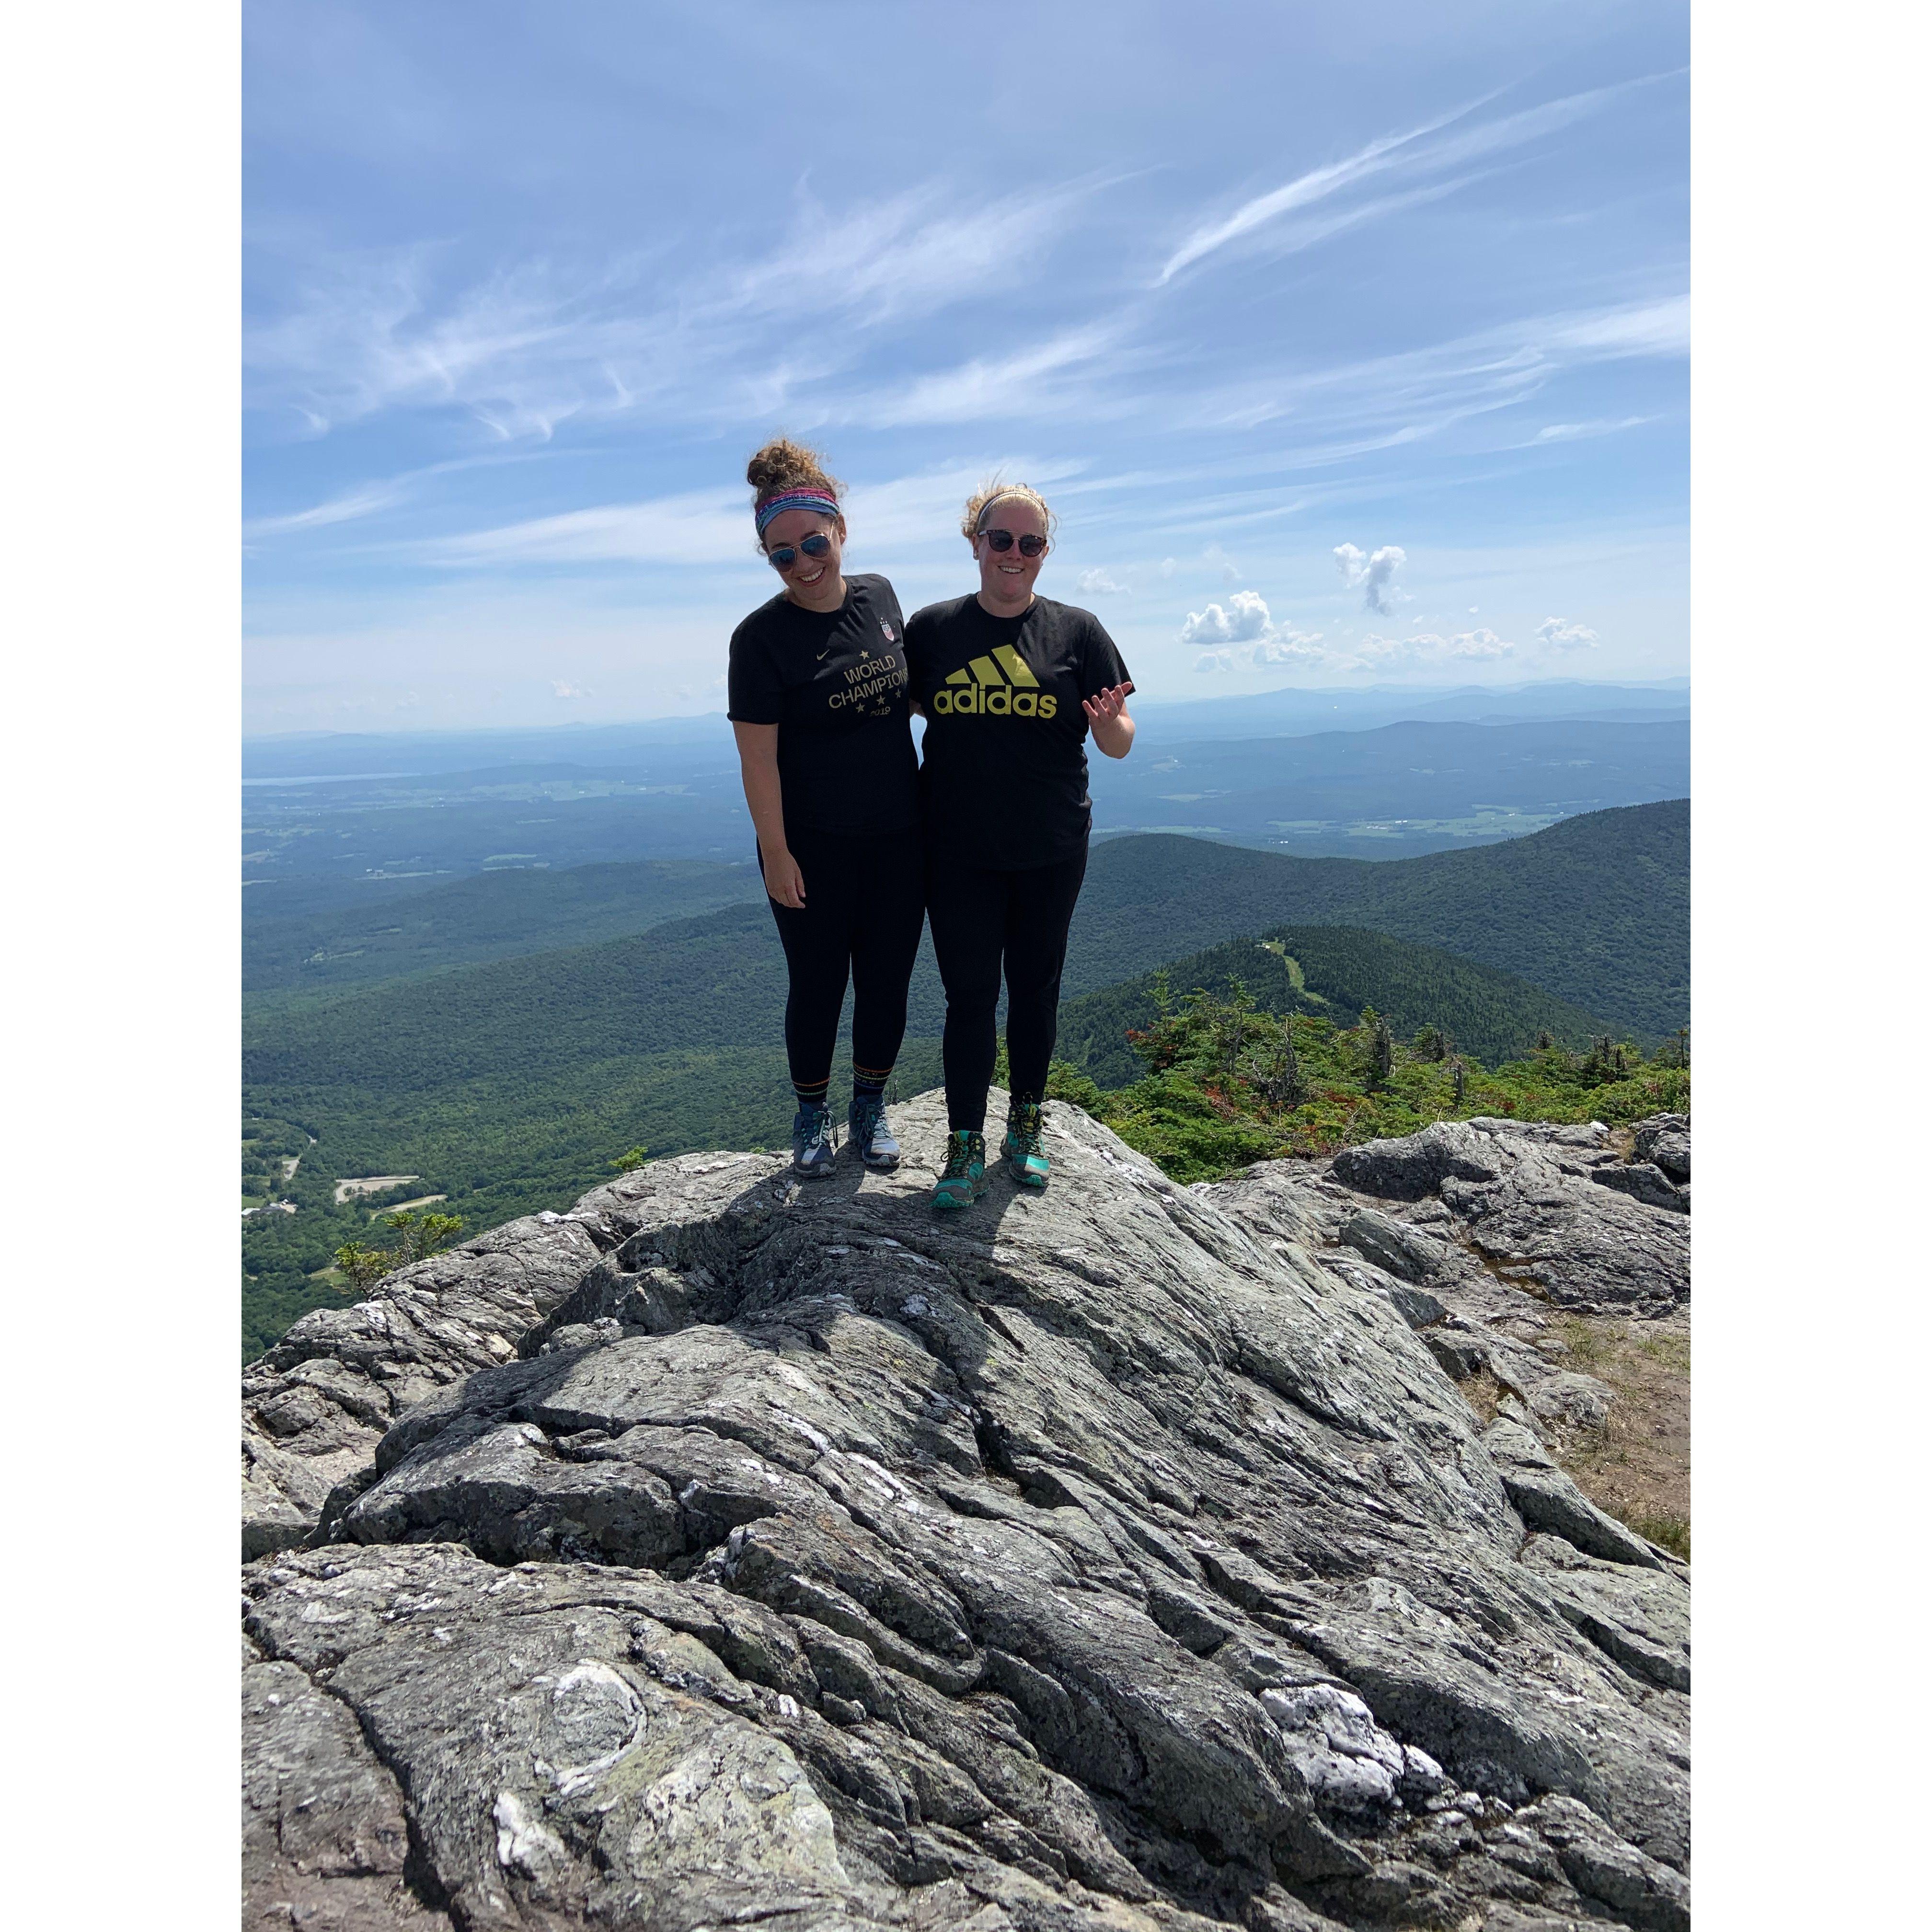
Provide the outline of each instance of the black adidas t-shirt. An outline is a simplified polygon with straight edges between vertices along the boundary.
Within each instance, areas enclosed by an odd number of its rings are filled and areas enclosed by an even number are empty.
[[[916,760],[910,736],[905,626],[892,585],[883,575],[847,576],[847,596],[836,612],[813,613],[780,594],[748,616],[733,634],[729,650],[728,717],[734,722],[778,725],[778,758],[788,836],[794,827],[846,833],[904,831],[917,823]]]
[[[1092,614],[1039,596],[1018,617],[994,617],[970,596],[919,610],[906,628],[914,694],[927,714],[920,782],[928,828],[958,827],[961,856],[993,870],[1022,869],[1071,858],[1087,839],[1091,818],[1084,742],[1089,730],[1082,702],[1129,678],[1114,644]]]

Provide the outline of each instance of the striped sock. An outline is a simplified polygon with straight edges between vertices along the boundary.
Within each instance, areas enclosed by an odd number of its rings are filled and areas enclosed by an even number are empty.
[[[880,1100],[891,1072],[891,1069],[873,1070],[861,1068],[855,1064],[854,1070],[853,1096],[855,1102],[866,1100]]]
[[[794,1081],[794,1091],[800,1107],[823,1107],[826,1104],[830,1081],[829,1076],[815,1082],[802,1083]]]

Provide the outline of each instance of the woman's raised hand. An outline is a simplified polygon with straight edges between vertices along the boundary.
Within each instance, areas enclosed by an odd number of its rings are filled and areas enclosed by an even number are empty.
[[[1115,686],[1103,689],[1092,698],[1082,700],[1096,746],[1109,758],[1124,758],[1132,746],[1134,731],[1133,722],[1126,711],[1126,700],[1135,688],[1131,681],[1125,681]]]
[[[788,850],[766,856],[764,872],[768,896],[779,904],[794,909],[802,909],[806,899],[802,872],[795,859]]]

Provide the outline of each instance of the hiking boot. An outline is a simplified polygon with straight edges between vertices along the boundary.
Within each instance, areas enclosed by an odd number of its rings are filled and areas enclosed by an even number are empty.
[[[986,1192],[986,1144],[982,1132],[958,1129],[949,1133],[945,1166],[932,1196],[931,1207],[938,1210],[954,1210],[965,1208]]]
[[[901,1148],[890,1129],[884,1104],[880,1097],[854,1097],[848,1110],[848,1144],[859,1151],[866,1168],[881,1172],[892,1172],[899,1165]]]
[[[1007,1130],[1002,1144],[1002,1154],[1009,1162],[1013,1180],[1022,1186],[1037,1190],[1046,1186],[1051,1163],[1042,1146],[1041,1103],[1036,1100],[1016,1098],[1010,1103]]]
[[[832,1139],[831,1118],[829,1108],[824,1102],[802,1104],[796,1114],[792,1130],[793,1172],[802,1178],[812,1179],[827,1178],[833,1172],[836,1156]]]

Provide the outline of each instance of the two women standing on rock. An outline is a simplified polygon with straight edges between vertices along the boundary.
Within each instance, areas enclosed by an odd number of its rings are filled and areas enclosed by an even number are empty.
[[[976,590],[902,620],[886,579],[842,575],[844,524],[838,488],[812,452],[780,440],[758,452],[748,470],[760,544],[786,588],[740,626],[731,640],[729,703],[765,880],[790,970],[785,1034],[798,1107],[793,1134],[794,1170],[807,1177],[829,1174],[833,1161],[826,1089],[848,967],[854,994],[850,1140],[870,1167],[897,1166],[882,1094],[904,1033],[908,988],[923,914],[928,916],[947,1005],[943,1048],[950,1133],[932,1204],[941,1211],[964,1208],[986,1189],[985,1113],[997,1052],[995,1016],[1004,972],[1011,1100],[1003,1151],[1019,1185],[1041,1188],[1048,1177],[1040,1118],[1069,927],[1085,868],[1090,816],[1084,740],[1118,758],[1132,747],[1131,682],[1114,643],[1091,614],[1039,597],[1033,587],[1052,545],[1052,512],[1027,485],[990,485],[968,502],[962,529],[979,566]],[[915,777],[909,713],[926,718],[923,760]]]

